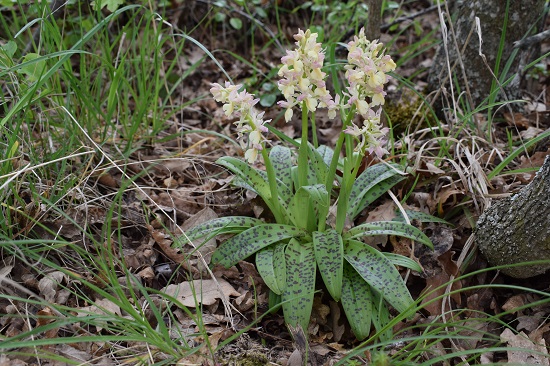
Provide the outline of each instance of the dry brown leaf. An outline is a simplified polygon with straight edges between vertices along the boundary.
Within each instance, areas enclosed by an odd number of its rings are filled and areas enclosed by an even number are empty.
[[[370,210],[365,221],[366,223],[370,222],[383,221],[390,221],[394,219],[396,215],[395,212],[395,203],[390,199],[386,199],[383,203],[372,210]],[[378,235],[374,236],[369,236],[364,238],[364,241],[368,244],[373,245],[381,245],[385,246],[388,240],[388,235]]]
[[[525,351],[513,350],[507,350],[508,364],[523,364],[550,365],[550,358],[549,358],[544,339],[540,339],[539,344],[535,344],[523,331],[515,335],[508,327],[501,333],[500,338],[502,342],[506,342],[509,348],[520,348]]]
[[[423,308],[428,311],[432,315],[441,315],[443,311],[449,311],[448,305],[447,301],[445,308],[442,310],[442,306],[444,298],[440,298],[444,293],[445,295],[446,287],[442,286],[449,281],[450,277],[446,272],[442,271],[434,275],[426,278],[426,286],[424,290],[427,294],[423,299],[422,304]],[[439,297],[436,301],[435,299]]]
[[[524,156],[520,157],[521,162],[517,168],[519,169],[534,168],[538,168],[542,166],[546,157],[550,154],[550,150],[548,151],[538,151],[536,152],[528,158]],[[531,182],[537,172],[529,172],[522,174],[518,174],[518,178],[523,184],[527,184]]]
[[[173,177],[169,177],[165,179],[164,179],[163,183],[164,187],[169,188],[176,188],[179,184],[179,183],[176,178],[175,180]]]
[[[208,207],[207,207],[192,216],[182,225],[182,229],[184,232],[198,225],[217,218],[218,216],[215,211]],[[212,254],[216,248],[216,240],[213,238],[205,242],[203,241],[197,241],[193,244],[197,251],[194,251],[194,256],[202,256],[206,264],[209,264],[211,259]],[[199,270],[203,273],[206,273],[206,269],[203,262],[199,260],[198,265]],[[180,238],[184,246],[188,242],[185,235],[181,235]]]
[[[71,360],[77,361],[80,364],[85,364],[92,359],[93,356],[87,352],[76,349],[76,348],[66,344],[56,346],[56,354],[61,355]]]
[[[411,194],[412,202],[415,203],[419,207],[420,211],[427,212],[434,212],[436,208],[438,202],[434,199],[432,194],[425,192],[414,192]]]
[[[456,322],[456,327],[455,329],[459,330],[458,333],[459,337],[455,339],[456,344],[461,348],[466,350],[473,349],[477,349],[479,344],[485,340],[485,336],[488,330],[490,322],[485,320],[484,318],[476,319],[477,320],[468,319]]]
[[[247,311],[252,308],[255,304],[255,300],[252,295],[251,291],[246,291],[234,300],[234,304],[238,310],[242,313],[246,312]]]
[[[513,310],[521,307],[526,304],[525,303],[525,298],[524,294],[521,294],[513,296],[512,297],[508,299],[504,305],[502,305],[502,309],[506,311],[509,311],[513,313],[517,312],[517,310]]]
[[[93,314],[110,316],[111,315],[116,315],[121,316],[121,311],[120,307],[111,301],[107,299],[98,299],[93,305],[79,308],[75,309],[77,313],[77,317],[85,317]],[[96,326],[98,334],[103,328],[100,322],[97,322]]]
[[[521,131],[519,135],[523,138],[521,139],[529,140],[535,137],[536,137],[544,131],[544,130],[539,128],[533,127],[528,127],[525,131]]]
[[[395,203],[390,199],[386,199],[383,203],[372,210],[370,210],[365,221],[365,222],[384,221],[389,221],[393,220],[396,216],[395,212],[396,208]]]
[[[450,197],[453,197],[453,206],[457,201],[456,195],[461,195],[465,192],[457,189],[453,189],[450,187],[444,189],[437,193],[436,200],[437,200],[438,214],[442,216],[443,216],[444,213],[443,206],[447,201]]]
[[[522,128],[528,128],[530,124],[530,120],[521,113],[513,113],[505,112],[507,113],[503,113],[503,115],[505,119],[510,126],[516,126]]]
[[[60,283],[66,280],[66,276],[63,272],[55,271],[45,275],[39,282],[38,287],[41,295],[49,302],[53,302],[56,296],[58,288]]]
[[[29,364],[22,360],[11,358],[7,355],[2,355],[4,354],[0,355],[0,366],[26,366]]]
[[[339,324],[340,322],[345,323],[341,318],[341,313],[340,308],[338,303],[332,300],[331,299],[329,303],[331,312],[331,318],[333,338],[335,342],[339,342],[342,338],[345,331],[345,324]]]
[[[8,276],[11,272],[13,268],[13,265],[8,265],[6,266],[0,267],[0,285],[2,284],[2,280]]]
[[[547,312],[538,312],[530,316],[518,316],[517,319],[518,323],[516,327],[517,330],[524,330],[528,332],[532,332],[538,329],[546,320],[547,316]]]
[[[444,174],[445,172],[445,171],[437,167],[432,163],[428,162],[425,162],[427,169],[429,172],[435,175]]]
[[[178,284],[172,284],[160,290],[168,295],[169,295],[178,299],[184,306],[191,307],[196,307],[199,303],[205,305],[212,305],[217,302],[218,299],[227,298],[230,296],[240,296],[240,293],[235,290],[226,280],[219,278],[218,279],[202,280],[195,280]]]
[[[172,246],[173,242],[170,238],[170,236],[159,230],[155,230],[151,225],[147,225],[152,237],[155,241],[160,247],[165,255],[172,260],[183,267],[185,269],[193,273],[194,275],[200,272],[195,268],[190,266],[188,262],[189,260],[189,256],[182,253],[179,249]]]
[[[119,185],[116,179],[108,172],[102,172],[98,177],[98,183],[105,186],[112,188],[117,188],[120,186]]]
[[[42,309],[37,312],[38,317],[37,318],[37,326],[44,326],[49,324],[55,321],[55,315],[51,308],[47,307]],[[58,333],[59,327],[47,330],[44,334],[44,337],[49,339],[56,338]]]

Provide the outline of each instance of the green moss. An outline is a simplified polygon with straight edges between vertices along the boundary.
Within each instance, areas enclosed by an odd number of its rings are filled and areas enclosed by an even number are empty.
[[[423,102],[419,95],[409,89],[403,89],[387,97],[384,109],[390,126],[392,127],[394,135],[398,136],[418,128],[428,127],[431,116],[428,108]]]

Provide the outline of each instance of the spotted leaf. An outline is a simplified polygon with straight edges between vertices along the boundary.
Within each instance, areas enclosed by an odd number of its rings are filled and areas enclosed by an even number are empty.
[[[424,223],[428,222],[443,223],[441,224],[452,225],[445,220],[431,215],[420,211],[409,210],[405,210],[409,220],[416,220]],[[396,211],[396,217],[392,221],[406,222],[404,217],[400,210]]]
[[[225,167],[241,179],[249,184],[252,190],[253,190],[265,200],[271,200],[271,194],[266,177],[260,173],[260,171],[252,167],[248,163],[233,157],[226,156],[217,160],[216,163]]]
[[[433,249],[433,245],[428,237],[419,229],[411,225],[402,222],[392,221],[380,221],[378,222],[372,222],[359,225],[354,227],[343,235],[344,239],[353,239],[365,236],[388,235],[393,235],[405,237],[417,241],[426,245]]]
[[[278,145],[272,148],[269,155],[272,164],[277,178],[283,184],[290,190],[292,186],[292,180],[291,173],[292,163],[291,152],[289,148]]]
[[[180,236],[180,240],[185,241],[190,240],[192,241],[206,236],[240,232],[257,225],[265,223],[261,220],[254,218],[242,216],[232,216],[228,217],[217,218],[200,224],[185,232],[185,235]]]
[[[321,182],[323,183],[327,180],[328,170],[329,166],[326,161],[327,155],[324,154],[330,149],[314,149],[313,145],[309,144],[309,156],[311,163],[310,170],[313,174],[314,178],[310,178],[309,182],[317,183]]]
[[[408,268],[418,272],[423,272],[422,268],[417,262],[410,258],[406,257],[405,256],[393,253],[383,252],[382,254],[394,265]]]
[[[334,300],[339,301],[341,297],[342,291],[343,262],[343,243],[342,238],[338,232],[332,229],[330,229],[324,232],[313,232],[313,241],[315,257],[320,272],[327,289]]]
[[[380,341],[389,341],[393,339],[393,335],[392,328],[385,326],[391,321],[391,315],[387,306],[386,303],[378,292],[371,287],[371,292],[373,296],[373,299],[372,303],[373,307],[372,318],[372,323],[377,331],[377,335]]]
[[[322,145],[317,148],[317,151],[327,167],[329,167],[331,163],[334,153],[332,149],[325,145]]]
[[[212,262],[221,264],[226,267],[230,267],[265,247],[277,242],[294,237],[306,236],[306,232],[293,226],[276,224],[264,224],[250,228],[231,238],[224,242],[214,253],[212,257]]]
[[[350,205],[348,211],[350,219],[355,218],[362,210],[400,181],[404,179],[400,166],[396,164],[377,164],[368,168],[361,174],[356,179],[351,189],[349,199]]]
[[[325,220],[328,214],[329,206],[329,196],[324,185],[322,184],[317,184],[315,185],[303,186],[297,191],[292,200],[288,210],[290,219],[296,226],[313,230],[317,227],[317,221],[321,219]]]
[[[396,268],[385,256],[376,249],[363,243],[354,240],[350,240],[345,244],[344,256],[346,260],[368,284],[378,291],[385,300],[401,313],[407,311],[414,302],[404,282]]]
[[[347,263],[344,265],[342,295],[342,304],[345,313],[353,332],[358,339],[362,340],[369,336],[371,328],[371,322],[373,310],[373,295],[369,284],[365,282],[361,276]]]
[[[285,244],[279,243],[280,244],[271,245],[262,249],[256,253],[256,267],[262,278],[268,287],[277,295],[281,295],[286,283],[286,268],[284,252]]]
[[[301,244],[296,239],[290,240],[285,250],[286,272],[286,286],[283,292],[282,298],[283,302],[283,310],[286,323],[294,327],[299,324],[303,329],[307,329],[311,315],[315,286],[316,268],[314,251],[311,243],[305,244]]]
[[[272,197],[266,172],[251,167],[247,162],[231,157],[222,157],[216,161],[216,163],[226,168],[236,175],[236,179],[233,183],[238,186],[248,189],[258,194],[268,206],[273,213],[274,208],[272,201]],[[289,187],[277,179],[278,196],[277,198],[285,211],[288,205],[292,193]]]

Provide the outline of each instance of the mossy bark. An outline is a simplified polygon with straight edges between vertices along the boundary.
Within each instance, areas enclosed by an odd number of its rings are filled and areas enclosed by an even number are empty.
[[[521,50],[517,56],[513,54],[513,43],[537,32],[543,19],[545,0],[509,0],[507,23],[501,57],[498,63],[499,51],[508,0],[462,0],[456,2],[455,11],[456,20],[447,26],[447,47],[452,76],[452,82],[455,88],[455,99],[461,92],[466,92],[461,98],[465,95],[471,95],[469,102],[474,108],[489,96],[494,79],[491,70],[502,80],[501,73],[510,57],[514,56],[514,60],[508,72],[507,77],[517,73],[521,58],[527,53],[531,52],[522,63],[524,67],[526,61],[533,59],[532,49]],[[443,42],[436,54],[429,76],[430,89],[449,88],[449,77],[446,52]],[[517,78],[514,83],[505,89],[509,100],[522,96],[519,84],[521,78]],[[482,44],[480,45],[475,22],[477,16],[480,21]],[[487,65],[479,54],[480,50],[485,56]],[[442,99],[450,100],[450,91]],[[444,102],[447,107],[451,103]],[[499,99],[504,99],[499,93]]]
[[[527,278],[541,274],[550,269],[550,154],[532,182],[519,191],[516,195],[496,202],[482,214],[477,223],[476,238],[479,247],[491,265],[495,266],[516,264],[530,261],[547,260],[547,263],[510,267],[500,270],[505,274],[518,278]]]

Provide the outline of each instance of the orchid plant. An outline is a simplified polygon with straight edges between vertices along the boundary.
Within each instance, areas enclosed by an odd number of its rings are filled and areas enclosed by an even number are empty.
[[[363,28],[347,46],[348,56],[345,68],[345,87],[333,98],[326,86],[326,74],[323,70],[325,54],[315,32],[301,30],[294,36],[297,47],[282,58],[278,86],[285,99],[279,103],[287,122],[292,118],[295,110],[301,110],[301,139],[295,141],[279,133],[291,146],[276,145],[269,148],[268,132],[274,130],[255,107],[257,100],[240,86],[229,83],[212,85],[211,91],[215,100],[222,103],[226,115],[237,117],[236,129],[244,150],[245,161],[232,157],[222,157],[216,162],[236,175],[234,183],[258,194],[272,213],[276,223],[268,223],[260,219],[248,217],[223,217],[198,225],[186,233],[186,240],[208,239],[221,234],[235,234],[222,243],[212,256],[212,263],[229,267],[254,254],[258,271],[271,291],[271,299],[282,306],[286,322],[289,326],[307,329],[312,309],[318,270],[328,292],[334,300],[341,302],[356,338],[363,339],[369,335],[372,323],[380,331],[389,321],[388,304],[402,313],[410,310],[414,302],[396,266],[401,265],[421,272],[419,265],[410,258],[381,251],[361,241],[363,237],[381,235],[398,235],[431,246],[429,238],[417,228],[402,220],[365,223],[353,226],[354,219],[375,200],[403,179],[406,174],[398,164],[381,162],[360,172],[362,160],[367,153],[380,159],[387,152],[384,147],[387,128],[381,128],[380,115],[385,96],[384,86],[388,80],[388,74],[397,67],[390,56],[384,54],[382,43],[366,40]],[[314,134],[313,142],[308,141],[308,133],[315,128],[315,112],[325,108],[330,118],[342,117],[342,131],[333,150],[326,146],[319,146]],[[253,166],[260,156],[264,162],[265,171]]]

